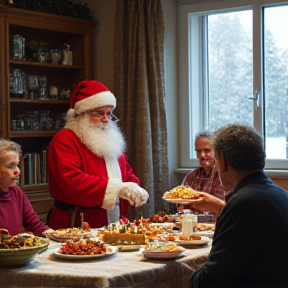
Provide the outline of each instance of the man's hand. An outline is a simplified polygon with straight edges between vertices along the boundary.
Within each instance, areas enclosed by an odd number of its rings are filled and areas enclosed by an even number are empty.
[[[118,194],[119,197],[124,199],[128,200],[131,205],[137,207],[141,206],[142,205],[146,202],[149,197],[149,195],[147,191],[139,186],[139,185],[133,182],[123,182]]]
[[[221,211],[225,204],[225,202],[220,199],[205,192],[198,192],[200,197],[200,198],[204,199],[201,201],[193,202],[190,204],[189,205],[190,209],[196,209],[203,213],[204,212],[209,211],[213,212],[217,215],[219,215],[220,211]]]

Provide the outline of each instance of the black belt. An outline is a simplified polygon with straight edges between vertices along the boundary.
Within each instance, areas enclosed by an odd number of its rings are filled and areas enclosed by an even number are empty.
[[[60,200],[55,199],[54,204],[54,206],[58,209],[67,211],[70,210],[74,210],[79,207],[80,208],[78,205],[75,205],[60,201]]]
[[[75,208],[80,209],[85,209],[102,208],[99,206],[95,206],[85,207],[77,205],[71,204],[55,199],[54,204],[55,207],[60,210],[71,211],[73,211],[77,209]]]
[[[85,209],[100,208],[99,206],[87,207],[83,207],[76,205],[71,204],[55,199],[54,204],[55,207],[60,210],[69,211],[70,213],[70,228],[73,228],[74,226],[76,215],[76,210],[81,209]]]

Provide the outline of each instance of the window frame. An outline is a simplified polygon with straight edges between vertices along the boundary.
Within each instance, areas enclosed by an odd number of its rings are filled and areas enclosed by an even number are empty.
[[[254,126],[264,137],[264,121],[262,121],[264,112],[263,89],[263,56],[262,45],[263,39],[262,20],[262,13],[263,7],[274,6],[288,4],[288,1],[274,0],[250,0],[208,1],[201,3],[189,0],[183,1],[180,0],[178,5],[179,37],[179,93],[180,137],[180,168],[187,168],[199,166],[198,160],[193,158],[194,150],[194,137],[197,132],[205,128],[203,118],[199,117],[201,112],[207,105],[203,97],[193,97],[193,95],[205,95],[207,88],[200,84],[205,78],[207,73],[203,70],[202,59],[203,43],[206,44],[201,37],[206,37],[203,22],[203,15],[221,13],[227,10],[239,11],[252,9],[253,17],[253,51],[259,51],[253,54],[253,91],[260,91],[260,109],[256,109],[256,100],[253,104],[253,118]],[[288,159],[266,159],[265,169],[271,169],[278,170],[288,169]],[[199,83],[192,86],[189,80],[191,76],[193,83]],[[200,32],[203,28],[203,33]]]

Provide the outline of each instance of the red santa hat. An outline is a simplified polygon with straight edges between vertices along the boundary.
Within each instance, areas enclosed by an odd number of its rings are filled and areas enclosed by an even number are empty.
[[[108,106],[116,107],[116,99],[114,95],[109,91],[107,87],[98,81],[86,79],[78,84],[71,94],[70,103],[70,107],[67,113],[67,121],[72,120],[75,116],[94,109],[99,107]]]

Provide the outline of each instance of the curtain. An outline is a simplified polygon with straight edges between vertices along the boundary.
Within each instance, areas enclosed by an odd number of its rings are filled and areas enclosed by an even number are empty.
[[[163,47],[164,43],[164,23],[161,0],[117,0],[115,20],[115,45],[114,49],[115,63],[114,89],[117,100],[117,108],[114,113],[121,119],[119,123],[126,139],[128,160],[134,171],[140,179],[142,187],[147,190],[150,196],[146,204],[138,208],[131,208],[129,212],[129,220],[138,219],[141,212],[145,218],[165,209],[166,205],[162,199],[163,194],[168,188],[167,130],[164,98],[165,94],[164,87]]]

